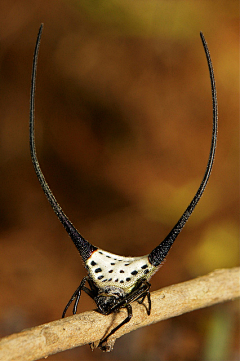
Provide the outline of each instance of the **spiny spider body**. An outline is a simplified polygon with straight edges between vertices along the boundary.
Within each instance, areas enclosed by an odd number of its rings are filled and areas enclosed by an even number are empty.
[[[102,289],[106,287],[119,287],[124,295],[128,294],[134,287],[139,280],[143,279],[148,280],[157,269],[148,261],[148,256],[138,257],[124,257],[112,254],[108,252],[99,249],[93,252],[93,253],[86,262],[86,267],[91,278],[98,287]]]
[[[204,36],[200,33],[201,38],[205,52],[209,69],[212,91],[213,113],[213,123],[211,147],[207,165],[202,181],[197,191],[189,205],[174,227],[160,244],[147,255],[140,257],[126,257],[113,254],[100,249],[94,246],[84,239],[67,217],[59,205],[48,185],[41,170],[37,157],[35,146],[34,123],[34,112],[35,94],[36,74],[38,54],[43,25],[41,25],[38,35],[34,54],[31,86],[30,107],[30,148],[32,160],[36,174],[43,190],[47,198],[58,218],[68,233],[74,243],[82,258],[88,273],[83,279],[64,309],[62,317],[64,317],[70,305],[74,300],[73,314],[77,313],[77,309],[82,290],[88,294],[95,302],[100,313],[107,315],[114,312],[118,312],[122,308],[126,308],[128,314],[124,321],[116,327],[100,341],[99,346],[102,350],[109,351],[107,343],[108,338],[118,330],[121,326],[130,321],[132,314],[131,302],[136,301],[142,303],[147,298],[148,307],[146,307],[148,316],[151,311],[150,285],[149,280],[162,264],[176,238],[183,228],[201,197],[204,191],[211,172],[215,153],[217,137],[217,100],[215,83],[213,69],[209,52]],[[89,288],[85,286],[87,281]]]

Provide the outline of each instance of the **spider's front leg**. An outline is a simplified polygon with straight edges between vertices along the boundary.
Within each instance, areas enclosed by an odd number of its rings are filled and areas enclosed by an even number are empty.
[[[105,343],[111,335],[112,335],[120,328],[125,324],[129,322],[131,319],[133,314],[132,313],[132,306],[130,304],[126,304],[125,308],[127,309],[128,314],[126,318],[117,326],[106,336],[101,340],[98,346],[102,351],[111,351],[111,349],[107,344],[103,346],[103,343]],[[119,310],[120,309],[116,310],[119,311]]]
[[[144,305],[146,308],[147,314],[150,315],[151,311],[151,300],[150,293],[149,288],[150,290],[151,284],[149,282],[145,281],[143,283],[144,288],[146,288],[146,291],[136,299],[139,304],[143,304],[144,301],[147,296],[148,303],[148,307]]]
[[[69,307],[74,300],[75,300],[73,310],[73,315],[75,315],[77,311],[78,304],[80,299],[81,293],[82,290],[88,294],[91,298],[94,298],[93,292],[84,286],[87,281],[89,282],[89,277],[87,276],[85,276],[82,280],[79,286],[70,299],[67,304],[63,312],[62,317],[63,318],[64,318]]]
[[[117,326],[106,336],[101,340],[98,346],[99,347],[104,351],[109,351],[111,350],[111,346],[105,345],[103,347],[103,343],[107,342],[108,338],[112,335],[120,328],[131,320],[133,314],[132,313],[132,307],[130,303],[135,302],[133,301],[138,301],[138,303],[142,304],[145,298],[147,297],[148,301],[148,309],[146,306],[147,312],[147,314],[150,315],[151,309],[151,301],[149,289],[151,285],[146,280],[142,280],[135,286],[137,287],[133,290],[127,295],[122,299],[115,303],[109,310],[107,314],[109,314],[114,312],[118,312],[121,308],[126,308],[128,313],[127,317]]]
[[[143,305],[147,308],[146,309],[148,316],[150,315],[151,311],[151,300],[150,293],[151,292],[147,291],[146,292],[139,301],[139,299],[136,301],[140,304],[143,304],[144,301],[147,296],[148,306],[148,308],[145,304]]]

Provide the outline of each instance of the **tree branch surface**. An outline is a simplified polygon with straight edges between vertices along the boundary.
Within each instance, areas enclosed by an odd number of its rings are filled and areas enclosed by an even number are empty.
[[[94,311],[86,312],[25,330],[19,333],[5,337],[0,340],[0,360],[9,361],[30,361],[37,360],[62,351],[87,344],[93,343],[97,346],[99,340],[111,329],[123,321],[127,314],[126,310],[122,309],[119,313],[106,316]],[[240,297],[240,268],[217,270],[207,275],[182,283],[168,287],[162,289],[151,293],[152,307],[151,316],[147,315],[145,307],[135,302],[132,304],[133,310],[133,316],[130,322],[122,327],[109,339],[108,343],[112,348],[116,339],[127,333],[144,326],[148,325],[195,310]]]

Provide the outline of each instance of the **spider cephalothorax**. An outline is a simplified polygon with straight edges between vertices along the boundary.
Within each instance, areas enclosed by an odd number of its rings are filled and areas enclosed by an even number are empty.
[[[30,106],[30,148],[32,160],[36,174],[46,196],[58,218],[68,233],[74,243],[82,258],[88,273],[83,279],[64,309],[62,317],[64,317],[70,305],[74,300],[73,314],[77,313],[77,309],[82,290],[88,294],[95,302],[100,312],[105,315],[118,311],[122,308],[126,308],[128,313],[127,317],[105,337],[100,341],[99,346],[104,350],[108,349],[104,344],[111,335],[115,333],[121,326],[130,321],[132,314],[131,302],[136,301],[141,303],[147,298],[148,305],[147,310],[148,316],[151,311],[150,285],[149,280],[162,264],[168,253],[173,243],[183,228],[201,197],[204,191],[211,172],[215,153],[217,137],[217,100],[215,83],[213,69],[209,52],[204,36],[200,33],[201,38],[205,52],[209,69],[212,91],[213,113],[213,125],[211,147],[206,170],[201,183],[197,191],[189,205],[174,227],[160,244],[147,255],[140,257],[127,257],[115,255],[100,249],[94,246],[84,239],[70,221],[61,208],[49,187],[42,172],[38,161],[35,147],[34,124],[34,107],[37,61],[39,48],[43,25],[41,25],[38,35],[34,54],[33,65],[31,89]],[[87,281],[89,288],[85,286]]]

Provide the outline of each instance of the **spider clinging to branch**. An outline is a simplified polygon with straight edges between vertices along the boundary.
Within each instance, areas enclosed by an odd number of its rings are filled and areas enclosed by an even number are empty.
[[[207,44],[202,33],[200,35],[205,52],[209,70],[212,92],[213,114],[213,122],[211,144],[210,152],[205,172],[201,183],[192,200],[176,224],[162,242],[147,255],[140,257],[126,257],[113,254],[98,248],[87,241],[78,231],[74,226],[61,208],[46,181],[39,164],[37,157],[35,145],[34,118],[36,75],[38,55],[43,26],[41,25],[38,35],[34,54],[31,86],[30,107],[30,148],[33,165],[40,184],[49,202],[57,216],[74,243],[85,265],[87,273],[65,307],[62,317],[64,317],[70,305],[74,300],[73,315],[77,312],[78,305],[82,291],[86,292],[95,302],[100,313],[107,315],[118,311],[122,308],[126,308],[127,312],[127,317],[116,327],[112,330],[100,341],[99,346],[102,350],[108,350],[107,343],[108,338],[116,332],[121,326],[130,321],[132,314],[132,308],[131,303],[134,301],[141,303],[145,300],[147,301],[147,314],[149,315],[151,311],[150,285],[149,281],[151,277],[160,267],[167,255],[171,247],[192,213],[201,197],[204,191],[210,176],[213,164],[216,147],[217,137],[217,124],[218,120],[217,109],[217,99],[215,82],[212,64]]]

